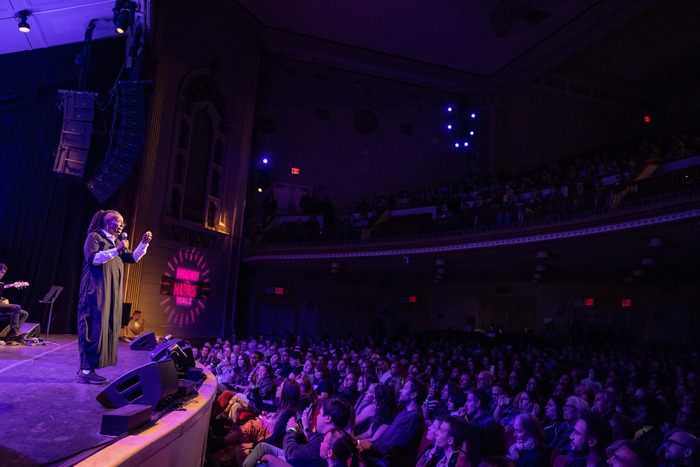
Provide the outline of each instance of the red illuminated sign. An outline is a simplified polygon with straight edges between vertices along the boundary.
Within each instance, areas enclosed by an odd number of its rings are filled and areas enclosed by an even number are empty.
[[[291,174],[294,175],[299,175],[300,173],[300,169],[296,167],[292,167],[291,170]]]
[[[409,296],[408,298],[408,302],[411,303],[416,303],[416,297],[414,296]]]
[[[284,289],[280,287],[276,287],[274,291],[274,294],[279,295],[283,295],[284,293]]]
[[[644,116],[644,122],[646,123],[650,123],[651,119],[650,116]]]
[[[168,264],[168,268],[161,279],[160,295],[164,297],[160,304],[167,315],[167,322],[180,326],[193,324],[197,316],[203,312],[210,293],[210,284],[209,271],[204,257],[194,249],[189,250],[181,250]]]
[[[631,307],[631,300],[629,299],[622,299],[621,304],[622,307]]]
[[[594,299],[590,298],[586,298],[585,300],[584,298],[584,305],[587,306],[593,306],[594,304]]]

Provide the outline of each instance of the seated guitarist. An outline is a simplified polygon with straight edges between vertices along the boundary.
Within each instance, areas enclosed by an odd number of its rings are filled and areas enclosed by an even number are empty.
[[[24,309],[23,311],[19,305],[10,304],[8,300],[2,297],[4,289],[13,288],[20,288],[28,286],[29,284],[25,282],[18,282],[7,284],[0,282],[0,312],[11,313],[10,326],[10,330],[7,336],[8,339],[17,339],[19,337],[19,330],[26,320],[29,314]],[[0,263],[0,281],[7,271],[8,267],[4,263]]]

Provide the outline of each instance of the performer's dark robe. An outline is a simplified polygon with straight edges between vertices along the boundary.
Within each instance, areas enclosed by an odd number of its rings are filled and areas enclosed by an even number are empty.
[[[124,263],[135,263],[132,252],[126,249],[119,255],[98,266],[93,266],[93,259],[97,252],[115,248],[115,244],[107,238],[103,232],[99,230],[88,235],[84,247],[84,257],[78,309],[78,327],[80,367],[84,369],[116,365],[118,341],[122,324],[123,287]]]

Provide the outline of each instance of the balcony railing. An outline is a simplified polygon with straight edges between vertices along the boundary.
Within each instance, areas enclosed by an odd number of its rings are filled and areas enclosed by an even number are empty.
[[[487,208],[445,218],[411,221],[397,217],[383,223],[359,228],[336,227],[322,230],[281,230],[264,232],[254,235],[248,247],[248,253],[295,248],[372,248],[390,244],[424,242],[439,242],[459,240],[486,235],[517,235],[531,232],[584,224],[595,224],[656,213],[671,212],[700,201],[700,167],[695,166],[652,178],[619,184],[576,196],[564,197],[509,207]]]

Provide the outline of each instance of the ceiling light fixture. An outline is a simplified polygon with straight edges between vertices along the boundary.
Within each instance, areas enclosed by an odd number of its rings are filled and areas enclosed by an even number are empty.
[[[31,14],[28,10],[22,10],[17,13],[14,17],[18,20],[18,28],[20,32],[26,33],[30,32],[30,27],[27,21],[27,17]]]

